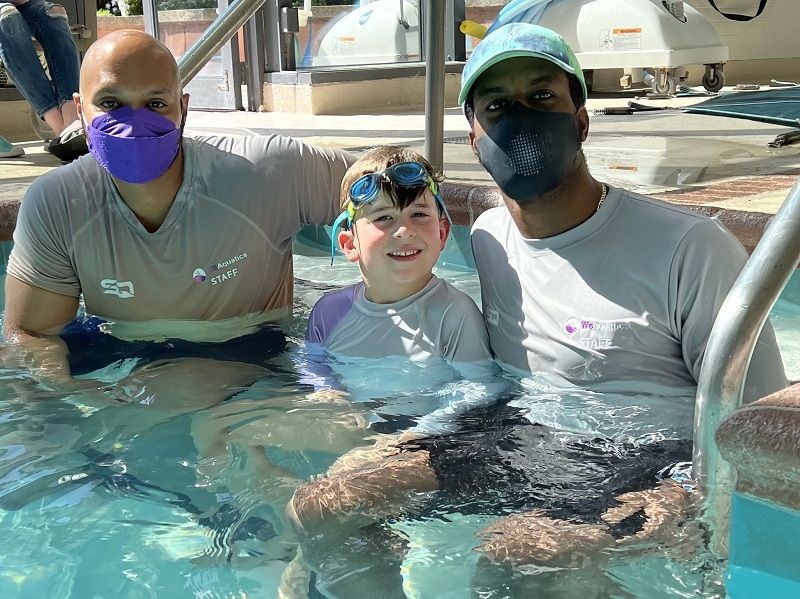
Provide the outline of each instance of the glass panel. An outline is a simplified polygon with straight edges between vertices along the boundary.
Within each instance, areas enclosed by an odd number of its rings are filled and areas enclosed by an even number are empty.
[[[296,38],[297,69],[335,66],[415,62],[421,60],[420,12],[418,0],[367,0],[344,2],[329,0],[325,2],[295,2],[301,8],[300,31]]]
[[[219,13],[217,0],[155,0],[160,40],[167,46],[177,61],[187,51],[216,19]],[[184,89],[192,96],[191,104],[192,108],[236,109],[241,108],[241,94],[239,72],[233,68],[233,62],[239,60],[235,46],[225,45],[201,70]],[[145,32],[144,8],[141,1],[127,0],[105,0],[108,5],[119,9],[122,16],[98,16],[98,37],[102,37],[113,31],[121,29],[137,29]],[[233,43],[241,45],[241,36],[236,36]]]
[[[218,16],[217,0],[156,0],[156,7],[158,12],[159,38],[170,50],[177,60],[188,50]],[[197,76],[212,76],[217,77],[221,80],[223,76],[222,55],[221,51],[209,60]]]
[[[177,60],[189,48],[217,16],[217,0],[156,0],[155,5],[158,12],[159,38],[171,51]],[[132,29],[145,30],[142,14],[142,3],[129,0],[105,0],[103,7],[112,14],[98,14],[98,38],[119,29]],[[221,53],[217,54],[201,73],[222,75]]]

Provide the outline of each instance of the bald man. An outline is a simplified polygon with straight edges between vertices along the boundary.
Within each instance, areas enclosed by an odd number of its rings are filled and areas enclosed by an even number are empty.
[[[104,37],[90,48],[82,67],[76,106],[89,140],[90,154],[37,179],[27,191],[19,215],[7,275],[4,335],[42,382],[59,389],[83,388],[87,385],[75,380],[67,355],[76,353],[63,329],[75,318],[82,294],[87,312],[140,339],[156,333],[159,338],[224,341],[237,336],[241,328],[229,326],[238,320],[251,324],[266,320],[273,310],[290,306],[293,300],[292,239],[304,224],[330,224],[338,212],[338,189],[343,175],[353,158],[345,152],[323,149],[283,136],[191,139],[182,136],[189,99],[182,91],[177,65],[168,49],[152,37],[139,31],[119,31]],[[275,339],[218,353],[221,359],[257,362],[271,357]],[[111,361],[132,351],[128,345],[118,351],[103,351]],[[187,347],[160,357],[197,353]]]

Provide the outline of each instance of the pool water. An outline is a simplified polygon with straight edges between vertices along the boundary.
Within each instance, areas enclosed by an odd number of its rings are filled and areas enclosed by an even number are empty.
[[[413,399],[414,406],[433,406],[445,395],[461,392],[452,374],[423,366],[399,372],[398,365],[359,374],[366,387],[370,379],[381,402],[356,404],[326,399],[302,376],[303,351],[297,344],[275,361],[274,371],[217,408],[145,419],[125,407],[95,411],[77,396],[65,399],[44,391],[31,395],[32,386],[23,370],[0,370],[0,536],[5,544],[0,556],[0,597],[5,599],[72,598],[230,598],[269,599],[278,597],[283,572],[295,554],[296,540],[282,518],[282,507],[298,482],[325,471],[339,454],[366,441],[357,425],[352,436],[334,434],[341,423],[370,421],[371,408]],[[693,399],[645,387],[637,394],[610,394],[559,386],[550,381],[531,378],[515,381],[515,402],[531,419],[572,435],[613,437],[615,441],[634,442],[691,436]],[[522,576],[480,578],[476,534],[489,520],[486,516],[448,513],[446,504],[437,516],[391,522],[385,527],[408,547],[399,562],[408,598],[530,597],[542,572],[522,571]],[[608,553],[600,585],[595,581],[588,587],[595,596],[652,599],[680,597],[724,598],[722,563],[703,551],[679,556],[652,546]],[[329,288],[357,281],[357,268],[340,257],[331,269],[329,256],[308,247],[296,259],[296,311],[282,326],[299,345],[311,305]],[[793,281],[772,316],[791,380],[800,379],[800,281]],[[454,256],[436,272],[479,301],[477,275]],[[228,444],[220,454],[198,449],[191,433],[209,429],[223,433]],[[551,597],[591,597],[584,581],[567,579]],[[387,589],[362,588],[363,597],[394,597]],[[315,598],[326,592],[326,582],[312,578]],[[268,464],[258,458],[252,447],[269,457]],[[391,391],[391,379],[407,383]]]

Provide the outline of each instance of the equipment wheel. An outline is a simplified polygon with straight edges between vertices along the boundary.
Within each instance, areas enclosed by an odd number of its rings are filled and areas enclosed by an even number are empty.
[[[718,92],[725,84],[725,75],[722,70],[720,65],[706,65],[705,73],[702,79],[702,84],[705,89],[710,92]]]
[[[657,94],[665,94],[674,95],[676,91],[676,83],[674,75],[672,71],[662,72],[657,71],[652,84],[653,92]]]

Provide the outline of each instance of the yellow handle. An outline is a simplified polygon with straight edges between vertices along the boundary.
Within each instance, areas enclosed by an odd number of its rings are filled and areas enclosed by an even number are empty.
[[[465,34],[479,39],[483,39],[487,31],[487,27],[473,21],[467,20],[462,21],[459,27],[460,31]]]

